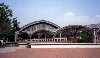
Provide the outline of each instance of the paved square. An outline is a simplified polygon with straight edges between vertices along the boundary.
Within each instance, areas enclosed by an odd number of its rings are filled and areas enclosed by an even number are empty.
[[[27,48],[23,49],[18,49],[15,51],[3,53],[0,53],[0,58],[100,58],[100,48]]]

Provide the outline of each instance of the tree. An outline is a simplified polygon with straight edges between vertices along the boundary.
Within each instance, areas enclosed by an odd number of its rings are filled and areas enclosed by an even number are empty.
[[[81,36],[81,39],[77,41],[83,43],[88,43],[93,42],[93,34],[91,29],[85,28],[87,29],[83,29],[80,36]]]
[[[17,22],[17,19],[15,18],[12,19],[13,14],[11,8],[10,10],[9,6],[4,4],[5,3],[0,3],[0,32],[1,36],[7,38],[12,38],[9,36],[13,35],[14,37],[14,32],[18,31],[19,29],[19,24],[18,26],[19,22]]]
[[[70,26],[66,26],[62,28],[62,29],[58,31],[57,35],[59,36],[60,31],[62,33],[62,37],[67,37],[69,41],[71,39],[68,37],[72,37],[81,38],[81,39],[73,41],[72,42],[86,43],[93,42],[93,34],[91,29],[85,26],[77,25],[68,25]]]
[[[19,23],[21,23],[17,21],[17,17],[15,18],[13,18],[12,23],[12,32],[14,33],[20,29],[19,27]]]
[[[11,32],[11,20],[12,14],[12,10],[8,8],[10,6],[8,6],[3,3],[1,3],[0,6],[0,33],[4,35],[6,35]]]

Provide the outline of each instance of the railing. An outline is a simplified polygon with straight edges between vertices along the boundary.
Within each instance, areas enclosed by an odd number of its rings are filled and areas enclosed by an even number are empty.
[[[31,39],[27,40],[29,39],[25,40],[24,41],[28,42],[26,41],[37,42],[67,42],[67,38],[49,38],[43,39],[44,38],[40,39],[33,39],[29,40]]]

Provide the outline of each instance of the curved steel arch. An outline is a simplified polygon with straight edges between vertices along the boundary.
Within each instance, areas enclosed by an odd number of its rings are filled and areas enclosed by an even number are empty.
[[[59,29],[61,28],[61,27],[51,22],[53,22],[45,21],[45,20],[35,21],[35,22],[30,23],[20,28],[20,31],[23,31],[35,25],[38,25],[38,24],[46,24],[46,25],[52,26],[55,30],[52,29],[52,30],[49,28],[49,31],[55,32],[54,31],[56,32]],[[37,29],[35,31],[32,31],[32,32],[35,32],[37,30],[39,30]],[[48,30],[46,28],[43,29]],[[39,29],[40,30],[40,29]]]
[[[53,32],[51,30],[45,29],[39,29],[33,32],[33,33],[44,30],[46,31]]]

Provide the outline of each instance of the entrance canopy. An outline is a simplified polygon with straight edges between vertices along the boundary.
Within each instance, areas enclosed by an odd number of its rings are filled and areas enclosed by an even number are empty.
[[[36,21],[28,24],[22,27],[19,32],[24,32],[30,35],[31,35],[32,38],[53,38],[55,35],[56,31],[58,31],[61,27],[51,22],[43,20],[39,20],[41,21]]]

